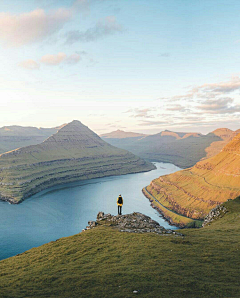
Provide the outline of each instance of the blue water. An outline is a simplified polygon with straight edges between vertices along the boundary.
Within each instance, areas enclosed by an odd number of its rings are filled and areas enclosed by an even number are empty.
[[[14,205],[4,202],[0,202],[0,259],[7,258],[23,252],[33,247],[36,247],[59,238],[69,236],[81,232],[86,226],[89,220],[95,220],[98,212],[102,211],[106,213],[117,214],[117,209],[116,201],[119,194],[122,194],[124,200],[123,213],[131,213],[135,211],[143,213],[157,221],[166,228],[173,228],[150,206],[150,202],[142,193],[142,188],[146,186],[154,179],[162,175],[172,173],[180,169],[172,164],[160,163],[156,163],[157,169],[150,172],[109,177],[71,183],[51,188],[35,195],[18,205]]]

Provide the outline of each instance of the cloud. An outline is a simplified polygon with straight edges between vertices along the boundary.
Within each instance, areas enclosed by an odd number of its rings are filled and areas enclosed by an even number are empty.
[[[145,120],[138,124],[140,126],[152,126],[161,125],[165,125],[169,123],[162,121],[149,121]]]
[[[33,70],[34,69],[39,69],[40,67],[40,63],[42,63],[49,66],[55,66],[65,63],[73,65],[78,63],[81,59],[81,55],[77,53],[72,54],[68,56],[68,55],[62,52],[61,52],[57,54],[49,54],[42,56],[39,62],[39,63],[31,59],[23,61],[20,64],[19,62],[19,66],[24,68]],[[84,55],[86,54],[84,51]]]
[[[187,108],[179,104],[175,104],[177,105],[171,105],[166,108],[166,110],[173,111],[178,111],[183,112],[189,109],[187,109]]]
[[[0,13],[0,40],[8,46],[21,46],[27,44],[33,43],[44,39],[49,36],[59,31],[64,25],[67,22],[71,19],[72,15],[72,9],[58,8],[60,9],[47,13],[42,9],[37,9],[30,12],[19,14],[3,13],[5,12]]]
[[[122,113],[133,113],[132,117],[137,118],[154,118],[154,116],[150,114],[148,114],[154,110],[151,108],[146,108],[142,109],[137,108],[133,109],[130,109]]]
[[[62,62],[67,58],[67,55],[64,53],[60,52],[60,53],[53,55],[49,54],[42,56],[41,61],[43,63],[47,65],[52,65],[50,66],[58,65]]]
[[[158,98],[159,100],[176,101],[187,101],[191,102],[195,99],[216,99],[214,98],[220,99],[221,96],[226,96],[226,94],[232,93],[238,90],[240,90],[240,78],[238,77],[232,77],[229,81],[216,83],[209,83],[193,87],[185,94],[181,95],[177,95],[170,97],[164,97]]]
[[[134,110],[135,114],[133,117],[138,118],[138,117],[145,118],[151,118],[154,116],[150,115],[149,116],[149,112],[153,111],[152,110],[151,108],[147,108],[143,109],[136,109]]]
[[[58,65],[64,62],[68,64],[74,64],[78,63],[81,59],[81,55],[77,53],[72,54],[68,56],[65,53],[61,52],[57,54],[49,54],[45,55],[40,59],[41,63],[44,63],[45,65],[54,66]]]
[[[200,86],[196,88],[198,92],[202,91],[205,92],[209,92],[226,93],[230,93],[232,92],[240,89],[240,78],[238,77],[232,77],[230,81],[226,82],[215,83],[211,84],[205,84]]]
[[[233,99],[231,98],[219,98],[221,99],[209,100],[203,101],[201,106],[200,107],[201,109],[206,110],[220,110],[226,108],[228,104],[233,102]]]
[[[88,42],[97,40],[109,35],[112,35],[119,32],[122,32],[123,30],[122,26],[116,22],[116,20],[114,16],[109,16],[104,19],[100,20],[95,26],[85,31],[74,30],[66,33],[66,44],[72,44],[79,41]]]
[[[230,114],[238,112],[240,112],[240,105],[234,105],[233,103],[233,99],[228,97],[226,98],[213,99],[203,101],[199,108],[207,113],[212,114]]]
[[[31,59],[23,61],[20,63],[19,62],[19,66],[26,69],[35,70],[40,68],[39,62],[38,64],[36,61],[35,61]]]
[[[81,59],[81,56],[79,54],[75,53],[71,55],[66,58],[66,62],[69,64],[74,64],[78,63]]]

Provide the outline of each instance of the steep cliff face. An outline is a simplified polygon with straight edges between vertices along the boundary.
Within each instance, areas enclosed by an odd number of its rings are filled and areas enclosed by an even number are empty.
[[[159,202],[169,209],[174,211],[182,215],[195,219],[203,219],[210,210],[216,206],[229,199],[233,199],[240,195],[240,134],[237,134],[224,148],[220,153],[211,158],[198,162],[194,167],[161,177],[152,181],[150,185],[147,188],[148,192],[157,198]]]
[[[21,148],[4,154],[0,155],[0,199],[8,201],[12,203],[17,203],[35,193],[52,186],[63,183],[112,175],[117,175],[145,171],[156,168],[150,163],[146,162],[138,157],[127,151],[113,147],[105,142],[91,130],[78,121],[73,121],[63,127],[56,133],[40,144]]]

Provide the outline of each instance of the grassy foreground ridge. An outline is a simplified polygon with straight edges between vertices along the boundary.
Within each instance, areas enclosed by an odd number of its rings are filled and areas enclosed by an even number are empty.
[[[2,298],[39,297],[134,297],[133,291],[138,290],[139,297],[239,297],[240,239],[240,198],[224,203],[228,211],[223,217],[213,222],[207,227],[200,229],[186,229],[182,230],[184,237],[170,235],[162,236],[150,233],[144,234],[121,233],[107,226],[103,226],[69,237],[60,239],[37,248],[32,249],[20,255],[4,260],[0,262],[0,292]]]

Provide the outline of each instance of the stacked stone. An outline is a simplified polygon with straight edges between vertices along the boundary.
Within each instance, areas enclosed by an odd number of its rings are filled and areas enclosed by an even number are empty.
[[[203,223],[202,226],[203,227],[207,225],[213,221],[214,220],[218,218],[223,216],[227,211],[227,209],[222,205],[218,205],[214,208],[213,208],[205,218]]]
[[[135,212],[131,214],[114,216],[110,214],[104,214],[104,212],[99,212],[97,216],[97,221],[88,221],[88,226],[83,230],[88,230],[94,228],[99,224],[104,225],[104,224],[109,225],[117,229],[121,232],[138,233],[148,233],[152,232],[152,233],[168,235],[168,234],[172,234],[180,236],[184,236],[182,234],[174,231],[170,229],[166,229],[158,224],[160,223],[153,220],[149,217],[145,215],[138,212]]]

